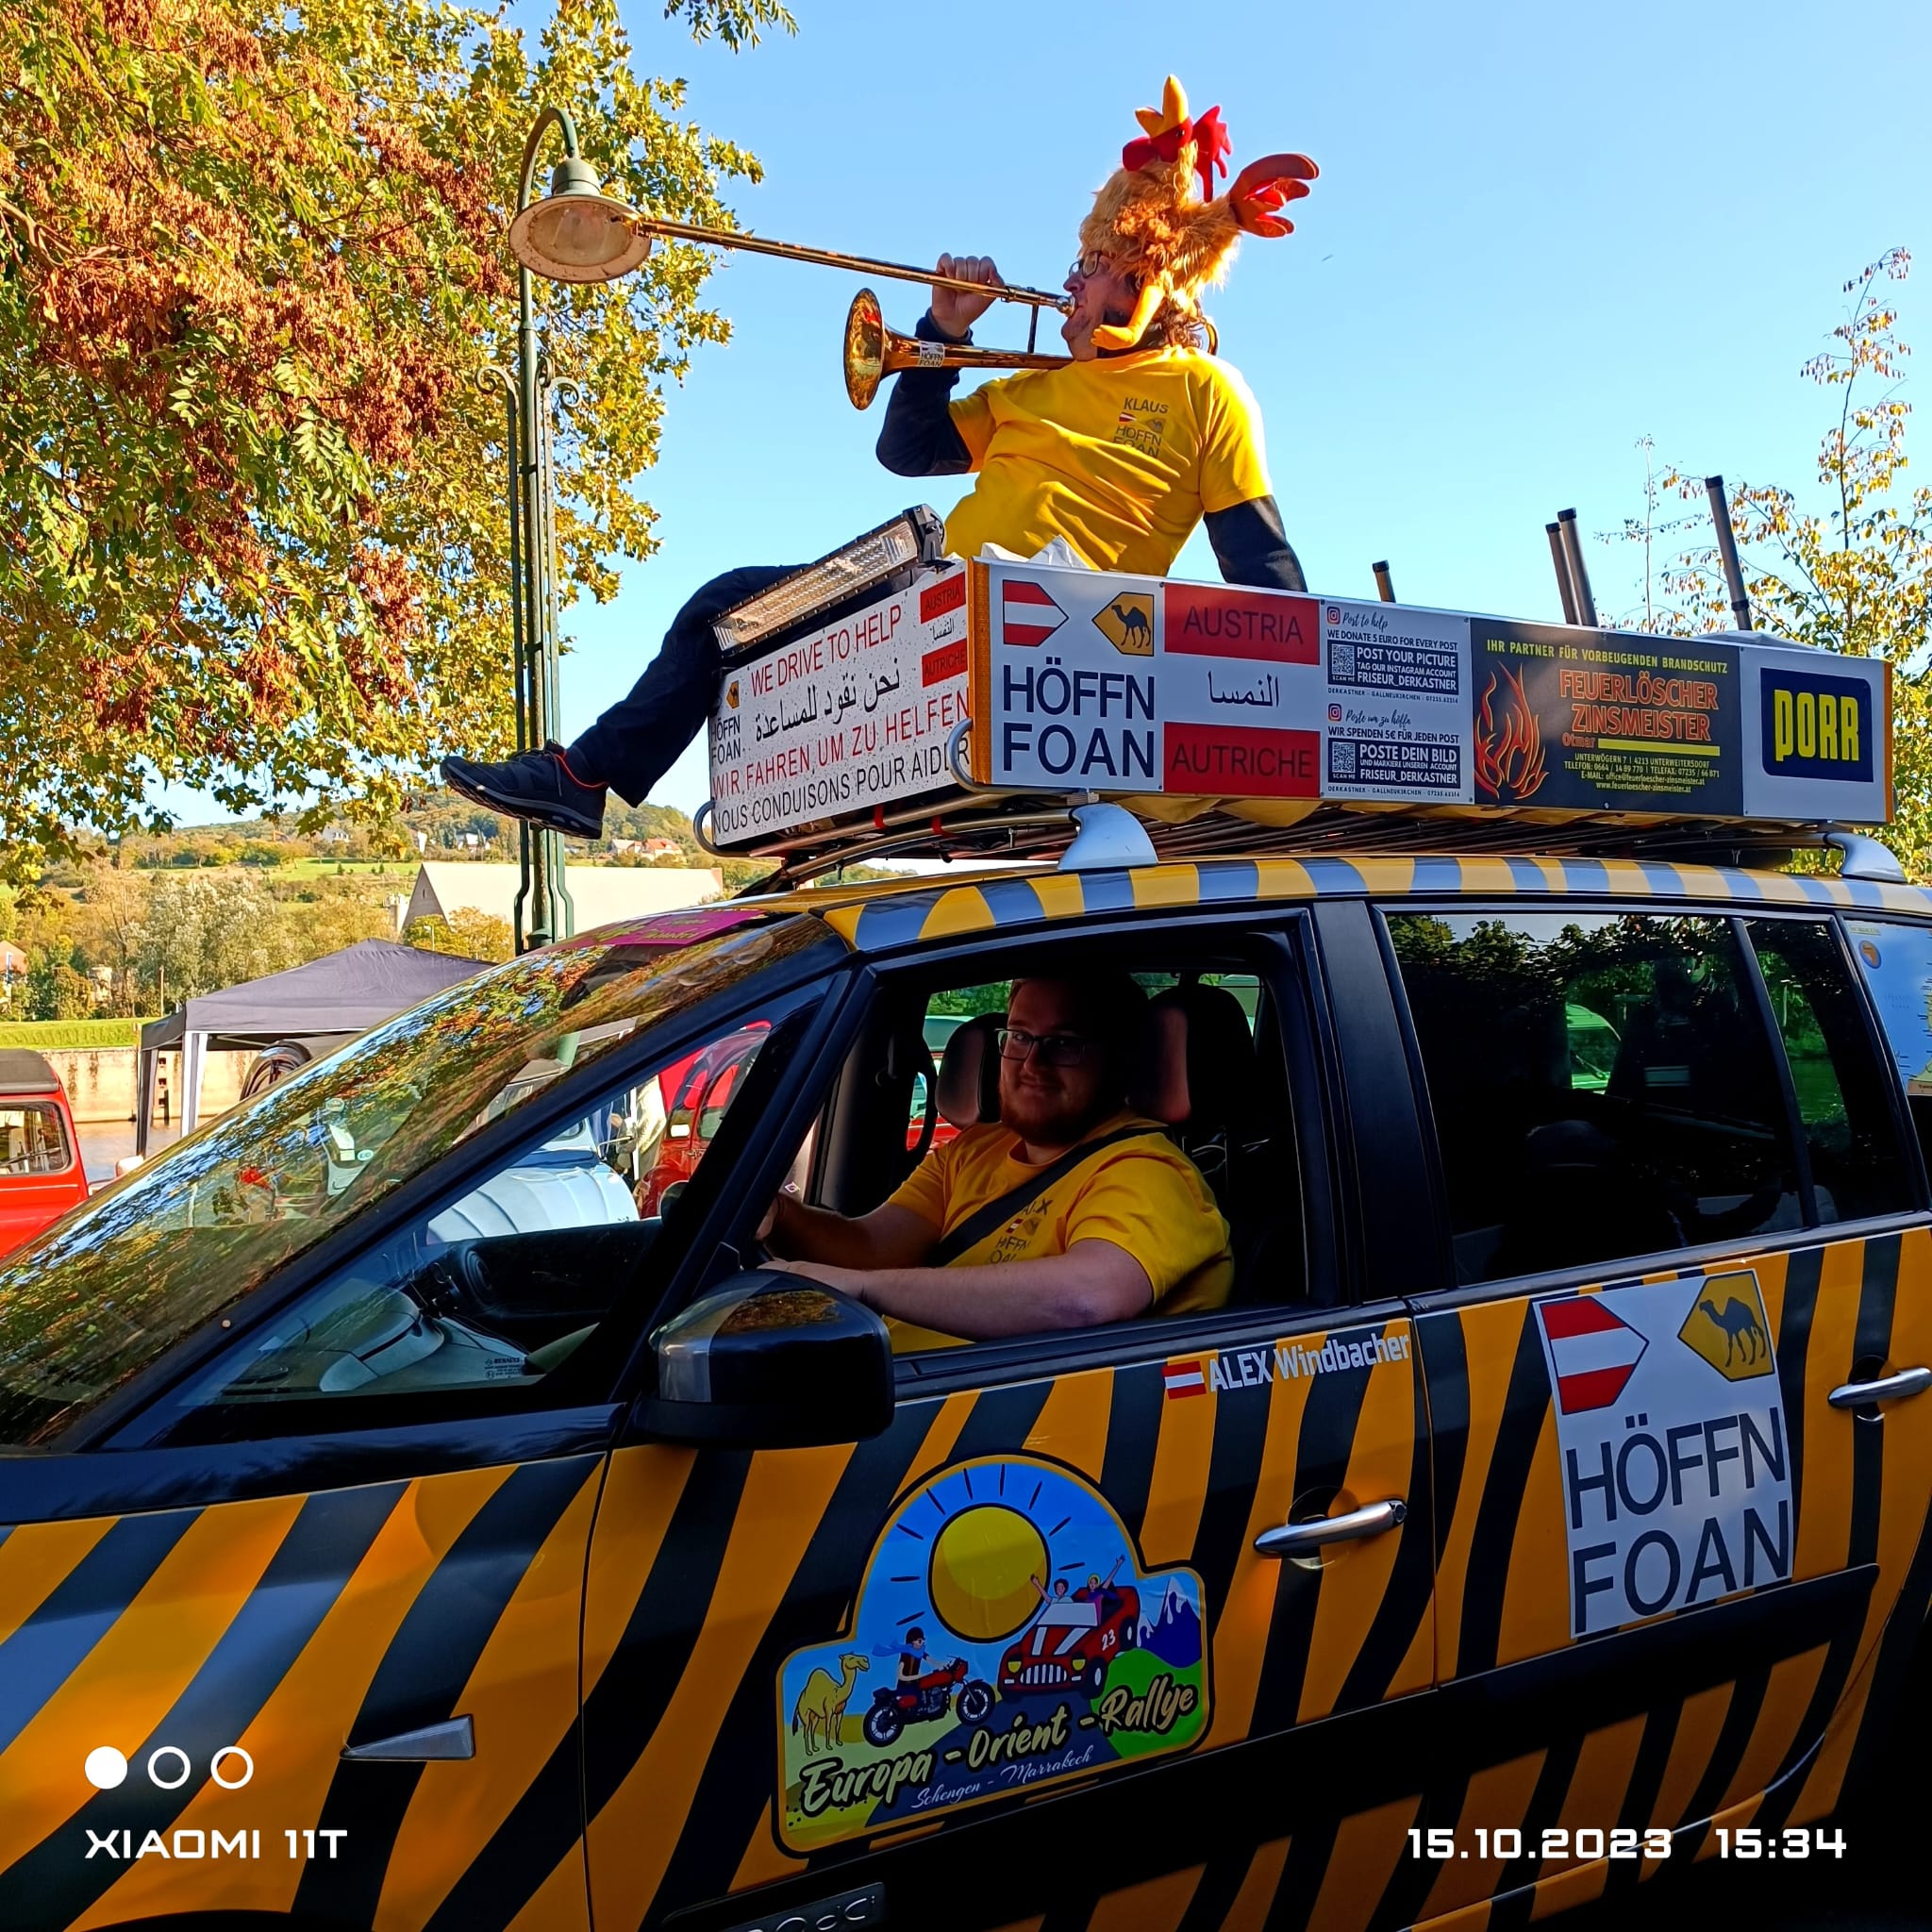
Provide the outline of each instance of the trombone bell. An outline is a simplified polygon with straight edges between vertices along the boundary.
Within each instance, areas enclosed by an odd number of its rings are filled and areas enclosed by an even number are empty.
[[[870,408],[886,373],[885,362],[886,330],[878,299],[870,288],[861,289],[851,303],[846,319],[843,346],[843,377],[849,400],[859,411]]]
[[[869,287],[855,295],[846,316],[842,350],[843,377],[849,400],[860,410],[869,408],[886,376],[915,369],[1046,369],[1063,366],[1073,359],[1068,357],[931,341],[895,332],[884,324],[878,297]]]

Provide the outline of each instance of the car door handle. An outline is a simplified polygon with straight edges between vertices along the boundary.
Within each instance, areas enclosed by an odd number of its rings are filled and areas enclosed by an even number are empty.
[[[1255,1540],[1255,1549],[1261,1556],[1279,1558],[1295,1557],[1328,1544],[1381,1535],[1404,1524],[1407,1513],[1405,1501],[1392,1499],[1373,1503],[1344,1513],[1298,1524],[1289,1524],[1261,1533]]]
[[[470,1759],[475,1757],[474,1724],[469,1714],[358,1745],[344,1746],[339,1757],[344,1761],[419,1762]]]
[[[1872,1381],[1844,1384],[1832,1390],[1827,1396],[1828,1405],[1836,1408],[1852,1408],[1916,1395],[1932,1386],[1932,1368],[1918,1365]]]

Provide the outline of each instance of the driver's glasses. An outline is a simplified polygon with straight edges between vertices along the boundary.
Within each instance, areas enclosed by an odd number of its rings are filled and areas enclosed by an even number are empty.
[[[1107,271],[1108,264],[1108,257],[1090,252],[1075,258],[1067,272],[1066,280],[1084,280],[1092,278]]]
[[[1063,1069],[1076,1067],[1084,1062],[1095,1042],[1082,1036],[1064,1034],[1037,1035],[1021,1029],[1008,1027],[997,1030],[996,1039],[1000,1055],[1007,1059],[1023,1062],[1037,1052],[1040,1062],[1044,1066]]]

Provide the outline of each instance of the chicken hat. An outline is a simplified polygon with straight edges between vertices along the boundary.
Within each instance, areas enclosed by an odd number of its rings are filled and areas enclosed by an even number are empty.
[[[1099,190],[1078,234],[1081,253],[1103,258],[1110,268],[1139,284],[1136,306],[1128,323],[1095,327],[1091,340],[1102,349],[1128,350],[1138,344],[1168,303],[1185,318],[1197,318],[1200,290],[1222,280],[1242,232],[1271,237],[1291,233],[1293,225],[1277,213],[1289,201],[1305,196],[1319,169],[1301,154],[1272,154],[1245,167],[1222,197],[1213,197],[1215,171],[1225,176],[1231,144],[1217,107],[1192,118],[1181,84],[1170,75],[1160,108],[1136,110],[1144,135],[1124,146],[1121,166]]]

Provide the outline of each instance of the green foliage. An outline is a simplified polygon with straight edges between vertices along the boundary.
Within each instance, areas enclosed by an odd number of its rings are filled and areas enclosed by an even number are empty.
[[[407,944],[460,958],[490,961],[508,960],[514,954],[514,935],[508,922],[475,908],[458,908],[447,916],[430,915],[410,920],[402,936]]]
[[[1784,484],[1736,481],[1730,491],[1731,515],[1757,628],[1826,650],[1883,658],[1890,664],[1896,818],[1883,836],[1907,868],[1922,876],[1932,871],[1932,671],[1927,649],[1928,610],[1932,610],[1932,487],[1907,487],[1906,438],[1910,407],[1897,391],[1909,347],[1899,339],[1884,285],[1905,280],[1911,264],[1907,251],[1894,248],[1843,285],[1851,306],[1831,335],[1835,346],[1806,362],[1801,373],[1834,395],[1838,412],[1820,440],[1812,489],[1804,492]],[[1655,509],[1664,492],[1703,504],[1703,474],[1671,469],[1652,480],[1643,519],[1627,521],[1623,535],[1646,546],[1646,628],[1680,636],[1733,624],[1720,557],[1703,515],[1657,522]],[[1699,533],[1662,565],[1660,588],[1653,586],[1649,553],[1658,539],[1680,540]]]
[[[76,825],[116,833],[137,824],[149,775],[209,789],[231,809],[314,795],[317,824],[341,806],[379,821],[443,751],[507,749],[510,708],[504,378],[514,355],[515,282],[503,239],[525,137],[540,103],[566,104],[608,190],[653,213],[728,225],[723,184],[759,177],[756,158],[684,118],[684,83],[639,75],[615,0],[557,0],[535,49],[501,10],[450,0],[328,0],[283,10],[230,0],[11,0],[0,12],[0,689],[33,700],[0,708],[0,868],[15,878],[75,844]],[[560,601],[615,591],[614,559],[648,556],[654,514],[632,487],[656,458],[664,387],[728,326],[702,299],[710,251],[661,246],[639,273],[608,288],[537,287],[551,367],[583,394],[555,439]],[[673,0],[684,30],[741,47],[791,20],[773,0]]]
[[[94,1002],[91,983],[72,966],[71,960],[51,948],[35,952],[30,960],[25,987],[24,1016],[28,1021],[66,1021],[85,1018],[93,1011]]]
[[[138,1045],[141,1020],[133,1018],[38,1022],[0,1022],[0,1049],[13,1047],[43,1052],[106,1050]]]

